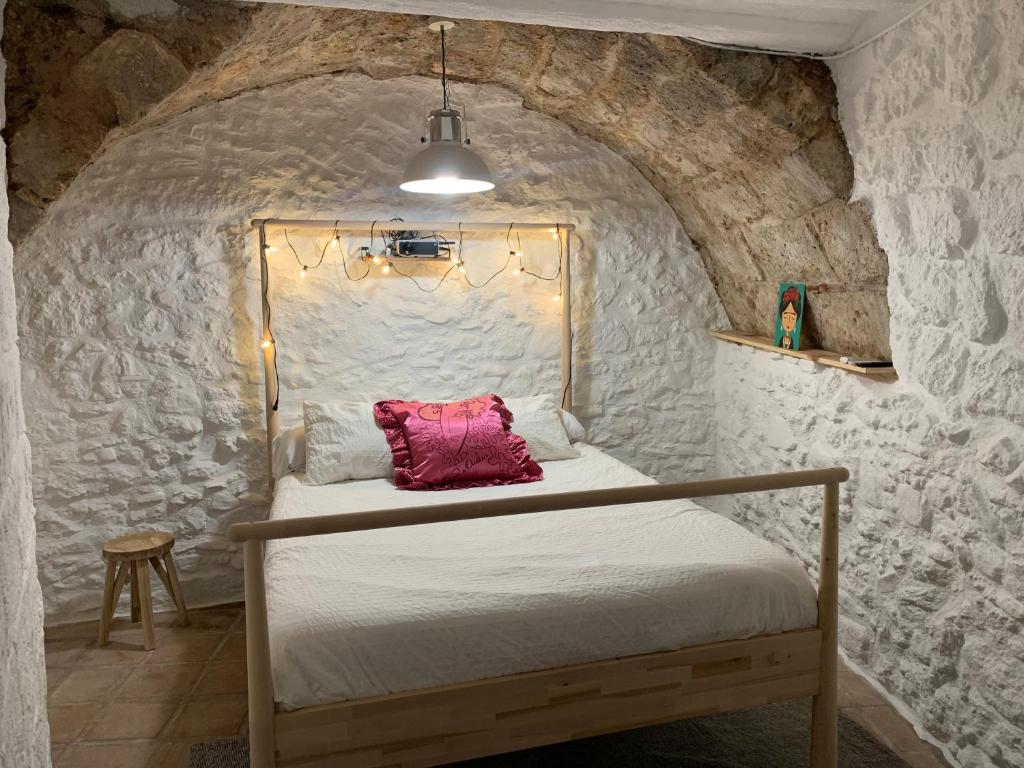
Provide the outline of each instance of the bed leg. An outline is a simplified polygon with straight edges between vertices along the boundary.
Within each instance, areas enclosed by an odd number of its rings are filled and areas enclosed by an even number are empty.
[[[822,632],[819,694],[813,698],[812,727],[811,768],[836,768],[838,755],[838,702],[837,698],[838,664],[838,511],[839,483],[829,483],[824,486],[824,499],[822,520],[818,594],[818,625]]]
[[[244,562],[248,688],[250,768],[275,768],[274,698],[271,674],[264,566],[264,542],[256,540],[245,541],[244,550]]]

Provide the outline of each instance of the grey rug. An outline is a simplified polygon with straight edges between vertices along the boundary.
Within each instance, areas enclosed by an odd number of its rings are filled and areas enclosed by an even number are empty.
[[[810,716],[809,701],[793,701],[749,710],[700,718],[497,756],[458,763],[458,768],[561,768],[565,766],[585,766],[589,768],[622,768],[627,765],[648,768],[807,768],[809,752]],[[849,719],[839,717],[839,768],[908,768],[903,761]],[[244,737],[194,745],[191,751],[190,768],[248,768],[248,742]]]

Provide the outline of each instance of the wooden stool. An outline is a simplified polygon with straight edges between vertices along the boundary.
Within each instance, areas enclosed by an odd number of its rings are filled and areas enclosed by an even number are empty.
[[[179,624],[188,625],[187,613],[171,552],[175,541],[173,534],[160,531],[144,531],[111,539],[103,545],[102,556],[107,565],[99,638],[99,646],[107,645],[114,613],[127,577],[131,576],[131,619],[133,623],[142,622],[144,637],[144,646],[147,651],[155,648],[155,640],[149,570],[146,563],[151,564],[176,605]]]

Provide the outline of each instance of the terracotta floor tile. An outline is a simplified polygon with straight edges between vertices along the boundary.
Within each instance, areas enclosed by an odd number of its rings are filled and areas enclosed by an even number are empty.
[[[44,631],[44,638],[47,643],[51,641],[75,639],[93,640],[97,639],[99,626],[98,620],[90,620],[88,621],[54,627],[46,627]]]
[[[46,671],[47,679],[47,684],[48,698],[53,692],[66,677],[70,673],[71,669],[66,667],[48,667]]]
[[[130,739],[153,739],[159,734],[178,708],[181,701],[175,699],[148,701],[134,700],[130,701],[118,700],[107,703],[98,714],[94,721],[83,733],[80,739],[84,741],[106,741]]]
[[[147,656],[149,652],[145,651],[142,644],[141,628],[138,633],[138,643],[127,643],[117,639],[112,640],[108,645],[102,647],[94,645],[85,651],[76,661],[74,667],[91,667],[117,665],[129,667],[142,662]]]
[[[838,683],[839,707],[870,706],[886,705],[887,703],[879,692],[873,688],[869,682],[855,672],[849,671],[840,671]]]
[[[50,697],[50,701],[53,705],[104,701],[110,698],[127,677],[131,667],[121,666],[112,666],[87,669],[73,669],[56,688]]]
[[[887,706],[850,707],[843,710],[846,716],[858,723],[894,752],[901,753],[921,750],[923,743],[909,723],[893,709]]]
[[[183,696],[191,692],[203,669],[203,662],[189,662],[170,664],[142,664],[133,668],[118,693],[118,699],[143,698],[162,698]]]
[[[44,645],[47,668],[74,666],[80,657],[94,644],[95,638],[87,640],[83,639],[47,640]]]
[[[216,662],[208,664],[194,690],[194,694],[214,694],[247,693],[247,681],[246,662]]]
[[[73,741],[98,712],[100,706],[90,703],[48,707],[48,715],[51,741],[55,744],[62,744]]]
[[[223,695],[188,699],[162,735],[165,739],[206,739],[230,737],[235,735],[247,713],[247,697],[243,695]]]
[[[223,634],[210,632],[190,632],[178,634],[168,634],[157,638],[157,644],[155,649],[147,654],[143,663],[149,664],[177,662],[196,662],[209,660],[225,638]]]
[[[152,741],[128,741],[119,743],[97,744],[82,743],[71,745],[65,749],[54,764],[54,768],[134,768],[144,765],[158,745]]]
[[[217,608],[189,611],[189,625],[183,629],[202,632],[209,631],[226,632],[232,630],[237,624],[240,614],[240,609],[236,607],[223,608]]]
[[[147,762],[144,768],[189,768],[189,760],[192,742],[187,740],[178,742],[161,742]]]
[[[246,642],[245,633],[233,633],[227,636],[224,646],[220,649],[214,658],[215,661],[244,661],[246,658]]]

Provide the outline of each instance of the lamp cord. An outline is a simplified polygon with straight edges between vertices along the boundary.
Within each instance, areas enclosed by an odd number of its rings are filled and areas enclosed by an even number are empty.
[[[444,23],[442,22],[440,31],[441,41],[442,88],[443,92],[443,106],[445,110],[449,110],[449,94],[446,69],[446,52],[445,29]]]

